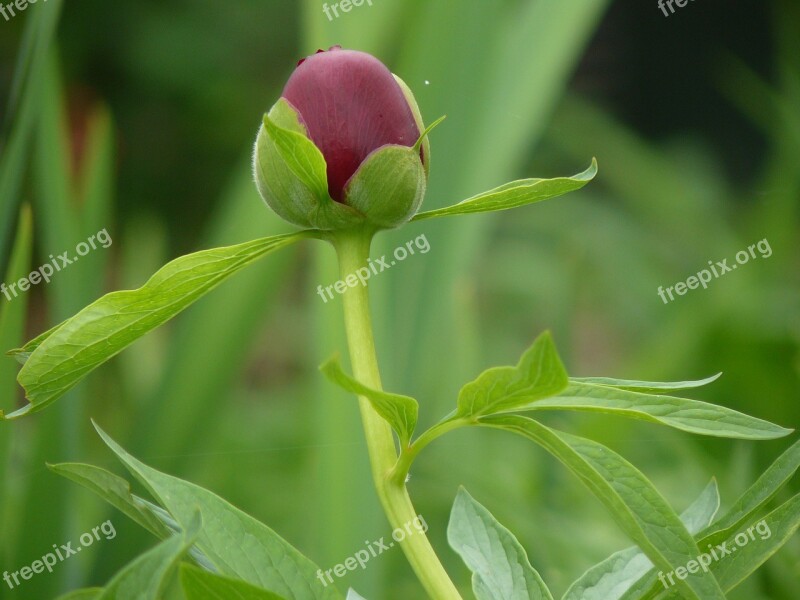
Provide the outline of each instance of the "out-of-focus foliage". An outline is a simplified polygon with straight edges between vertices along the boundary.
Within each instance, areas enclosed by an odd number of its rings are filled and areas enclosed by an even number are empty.
[[[0,340],[9,348],[40,333],[111,289],[138,287],[161,265],[181,253],[287,232],[287,228],[264,207],[250,179],[249,154],[264,111],[274,103],[297,58],[337,43],[375,53],[413,88],[427,122],[446,113],[449,118],[432,133],[431,183],[423,210],[435,209],[512,179],[575,172],[596,155],[602,171],[591,187],[565,198],[505,214],[421,222],[381,237],[378,255],[424,232],[432,250],[370,282],[385,387],[420,399],[422,422],[452,408],[459,386],[492,364],[509,364],[542,330],[551,329],[570,375],[665,380],[724,374],[697,397],[789,427],[800,424],[800,8],[791,0],[693,3],[666,19],[652,2],[585,0],[502,0],[470,3],[445,0],[378,0],[328,21],[319,2],[64,2],[54,45],[46,44],[61,4],[51,0],[0,23],[0,85],[3,127],[0,153],[0,281],[9,282],[105,227],[115,242],[9,303],[0,295]],[[331,250],[303,245],[253,266],[102,368],[51,411],[0,428],[0,571],[15,571],[110,518],[119,533],[11,591],[0,581],[0,598],[49,598],[68,590],[102,584],[153,543],[149,535],[88,493],[46,471],[45,461],[108,463],[92,431],[89,415],[147,464],[213,490],[270,526],[325,569],[340,562],[371,540],[389,533],[372,490],[356,404],[323,379],[316,366],[344,346],[340,302],[322,303],[313,291],[338,279]],[[422,454],[411,473],[410,490],[448,569],[466,591],[470,574],[446,542],[447,513],[462,483],[516,536],[556,596],[589,566],[631,544],[575,479],[534,445],[493,432],[471,430],[451,435]],[[695,499],[714,474],[725,509],[789,443],[711,440],[624,419],[559,413],[548,420],[558,428],[601,441],[631,459],[679,511]],[[800,580],[800,542],[795,538],[730,598],[793,600]],[[367,598],[409,598],[422,593],[400,552],[394,552],[343,580]],[[665,305],[656,292],[766,238],[773,253]],[[0,400],[6,412],[23,403],[8,362],[0,368]],[[776,505],[799,487],[795,481],[776,500]]]

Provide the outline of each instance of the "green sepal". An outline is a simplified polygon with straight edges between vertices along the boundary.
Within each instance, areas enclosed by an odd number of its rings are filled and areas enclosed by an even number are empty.
[[[345,189],[345,196],[347,204],[364,215],[371,224],[384,229],[393,228],[407,222],[416,214],[423,200],[427,184],[425,171],[418,151],[406,146],[394,145],[386,145],[376,150],[369,155],[349,181]]]
[[[426,177],[429,177],[431,153],[430,143],[427,135],[423,135],[426,129],[416,98],[407,84],[399,77],[393,74],[394,77],[401,89],[410,107],[419,131],[422,133],[419,140],[422,153],[421,155]],[[439,121],[433,124],[437,125]]]
[[[260,194],[269,207],[283,219],[295,225],[323,230],[348,228],[363,223],[364,217],[352,208],[330,198],[327,188],[327,167],[323,155],[310,139],[297,113],[285,99],[280,99],[264,117],[256,142],[253,167],[256,184]]]

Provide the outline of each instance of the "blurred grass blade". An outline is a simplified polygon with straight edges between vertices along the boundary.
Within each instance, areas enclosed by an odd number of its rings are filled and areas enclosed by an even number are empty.
[[[525,551],[514,535],[494,518],[490,512],[467,493],[464,488],[460,488],[452,508],[447,530],[448,543],[460,556],[473,574],[472,580],[473,590],[478,600],[514,600],[524,598],[530,600],[553,600],[551,593],[537,571],[531,566]]]
[[[54,38],[62,7],[63,0],[52,0],[49,5],[50,10],[41,12],[29,18],[24,30],[20,49],[17,59],[5,116],[4,131],[18,115],[18,110],[24,93],[28,94],[27,99],[31,98],[30,86],[33,78],[30,74],[35,71],[44,59]]]
[[[344,372],[337,355],[327,361],[319,368],[330,381],[347,391],[367,398],[377,413],[389,423],[397,434],[403,448],[407,447],[416,426],[419,406],[417,401],[410,397],[386,392],[369,388]]]
[[[180,570],[180,578],[181,586],[187,600],[286,600],[284,597],[251,585],[242,581],[218,575],[186,564],[182,564]]]
[[[166,339],[167,344],[163,351],[169,358],[155,374],[153,385],[145,400],[143,409],[137,413],[135,427],[147,427],[152,434],[133,440],[137,452],[168,457],[164,466],[181,469],[195,447],[196,440],[218,426],[206,416],[218,408],[220,395],[229,393],[236,385],[237,377],[252,355],[255,340],[260,338],[264,321],[268,319],[277,300],[283,292],[290,277],[289,268],[294,262],[297,250],[289,248],[253,265],[195,304],[174,323],[174,330]],[[242,161],[230,189],[223,194],[218,209],[210,218],[212,230],[203,238],[205,247],[229,245],[286,231],[286,224],[265,207],[254,186],[246,161]],[[157,410],[162,418],[155,422],[149,417],[149,412]],[[142,355],[147,349],[136,349]],[[162,398],[171,398],[166,405]],[[152,358],[148,356],[148,364],[152,364]],[[217,318],[225,313],[226,319]],[[206,342],[214,339],[213,345]]]
[[[650,382],[634,380],[624,380],[612,378],[600,377],[570,377],[571,382],[606,386],[630,391],[663,393],[668,392],[701,387],[709,384],[717,380],[723,373],[716,373],[718,374],[699,380],[675,382]]]
[[[568,588],[561,600],[618,600],[627,589],[634,584],[652,568],[652,563],[641,551],[638,547],[632,547],[615,553],[605,560],[590,568]],[[692,535],[696,534],[710,523],[720,506],[720,499],[716,480],[712,479],[697,499],[681,515],[681,520]]]
[[[4,417],[0,411],[0,419],[12,419],[41,410],[55,401],[93,370],[112,357],[146,333],[167,321],[232,275],[266,254],[309,236],[308,231],[260,239],[235,246],[202,251],[181,257],[165,265],[139,290],[114,292],[97,300],[60,326],[34,350],[20,371],[18,381],[25,389],[30,404]]]
[[[560,196],[573,191],[579,190],[595,177],[597,173],[597,163],[594,158],[590,167],[583,172],[569,178],[539,179],[529,179],[514,181],[462,201],[457,204],[448,207],[420,213],[414,217],[412,221],[418,221],[445,216],[501,211],[519,207]]]
[[[568,383],[568,377],[549,332],[545,332],[536,339],[532,345],[522,356],[516,366],[498,367],[491,368],[481,373],[479,377],[463,386],[458,395],[456,418],[474,417],[517,409],[521,405],[527,404],[531,401],[555,395],[565,389]]]
[[[617,523],[659,569],[668,572],[686,564],[700,554],[697,544],[678,516],[646,477],[626,460],[604,446],[593,441],[552,430],[537,422],[521,416],[490,416],[479,419],[481,424],[510,431],[532,440],[550,452],[579,478],[609,510]],[[681,582],[681,591],[687,599],[702,600],[724,600],[725,596],[713,576],[702,572],[689,577]]]
[[[139,557],[114,576],[97,600],[162,600],[172,574],[200,532],[202,524],[200,514],[196,512],[184,532],[169,538]]]
[[[784,437],[793,431],[754,417],[723,407],[700,401],[669,396],[640,393],[605,386],[572,382],[567,389],[557,396],[533,402],[517,409],[526,411],[553,410],[595,412],[622,416],[660,424],[691,433],[719,437],[759,440]]]
[[[183,528],[187,527],[195,510],[199,509],[205,525],[197,540],[197,546],[209,559],[221,574],[240,578],[249,583],[298,600],[334,600],[342,598],[335,588],[323,586],[317,577],[318,567],[267,526],[239,510],[211,492],[188,482],[159,472],[138,461],[95,425],[98,432],[108,446],[128,469],[166,509]]]
[[[10,553],[21,526],[18,509],[22,508],[23,503],[18,486],[11,482],[11,470],[12,442],[19,433],[6,427],[0,434],[0,488],[3,492],[0,496],[0,529],[3,533],[4,543],[0,545],[0,563],[4,564],[11,561]],[[29,298],[29,294],[24,294],[19,297],[8,300],[4,295],[0,295],[0,349],[16,346],[23,341],[25,321]],[[8,273],[8,282],[15,282],[28,274],[31,263],[32,247],[32,217],[30,207],[24,204],[21,211],[17,232]],[[14,363],[0,355],[0,397],[11,399],[17,398],[19,389],[15,381],[16,371]]]
[[[63,0],[52,0],[29,16],[9,102],[0,155],[0,280],[4,280],[9,254],[10,240],[20,197],[20,191],[26,170],[25,166],[43,98],[43,79],[45,75],[44,65],[57,27]]]

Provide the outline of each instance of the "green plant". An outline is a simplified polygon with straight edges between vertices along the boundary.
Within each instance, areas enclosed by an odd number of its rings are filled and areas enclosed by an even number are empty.
[[[377,493],[391,525],[398,530],[417,516],[405,486],[411,465],[423,449],[440,436],[460,427],[478,426],[512,432],[540,444],[577,475],[610,511],[619,525],[638,546],[597,566],[572,586],[585,597],[611,597],[610,582],[618,597],[643,598],[669,593],[658,589],[656,570],[674,572],[700,557],[704,543],[730,543],[798,468],[798,445],[793,446],[726,516],[712,522],[719,502],[714,485],[680,518],[644,476],[622,457],[596,442],[563,433],[519,413],[560,410],[608,413],[653,422],[691,433],[741,439],[775,439],[791,431],[719,406],[669,395],[713,380],[666,383],[569,377],[548,333],[539,337],[516,365],[488,370],[462,388],[454,412],[415,438],[419,406],[415,399],[382,391],[375,352],[366,286],[355,285],[342,296],[353,377],[333,358],[321,370],[343,389],[358,394]],[[30,404],[1,418],[14,419],[42,410],[60,398],[88,374],[149,331],[166,322],[223,281],[265,255],[305,238],[327,241],[336,249],[343,280],[367,266],[373,235],[405,221],[513,209],[580,189],[597,174],[596,164],[574,178],[517,180],[445,208],[417,214],[422,164],[409,167],[416,178],[396,178],[397,153],[371,154],[375,161],[352,208],[331,198],[327,159],[294,117],[266,118],[259,139],[259,151],[269,153],[263,178],[281,177],[275,189],[300,191],[300,196],[277,192],[278,201],[313,214],[312,229],[186,255],[164,266],[139,290],[111,293],[12,353],[24,364],[18,378]],[[127,482],[94,466],[73,464],[55,465],[50,468],[86,486],[165,541],[120,572],[104,590],[79,592],[85,597],[125,597],[127,589],[156,599],[178,584],[187,598],[238,596],[260,598],[338,598],[340,593],[318,576],[322,571],[268,528],[204,489],[163,474],[136,460],[98,428],[104,440],[159,504],[132,495]],[[449,541],[473,573],[473,590],[479,598],[548,598],[552,596],[514,537],[464,491],[456,499],[448,533]],[[778,549],[800,525],[797,496],[764,518],[771,530],[770,543],[754,544],[716,573],[713,567],[678,580],[674,587],[686,598],[720,598]],[[406,537],[401,546],[427,592],[434,598],[460,598],[424,534]],[[376,190],[388,190],[390,198],[408,199],[398,216],[375,198]],[[416,155],[425,146],[427,132],[419,120],[419,139],[407,145]],[[381,209],[372,214],[371,197]]]

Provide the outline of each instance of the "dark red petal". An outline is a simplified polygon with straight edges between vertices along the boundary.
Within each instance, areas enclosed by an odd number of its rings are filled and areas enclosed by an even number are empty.
[[[315,54],[302,61],[287,82],[282,95],[298,112],[312,140],[322,152],[328,165],[328,184],[331,197],[338,201],[343,201],[343,188],[370,152],[388,144],[413,146],[420,134],[411,109],[401,89],[388,69],[376,58],[366,53],[333,47],[330,51]]]

